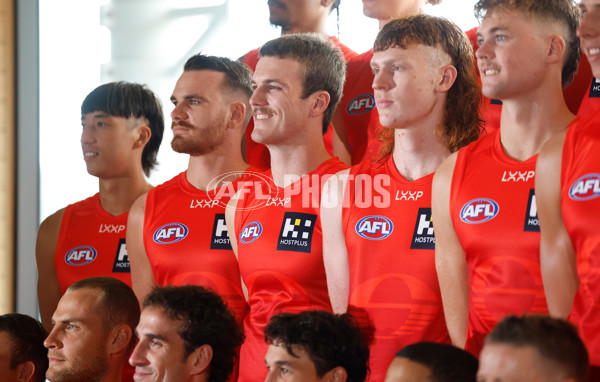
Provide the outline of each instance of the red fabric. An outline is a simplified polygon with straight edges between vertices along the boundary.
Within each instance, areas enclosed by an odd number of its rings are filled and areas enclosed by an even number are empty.
[[[567,132],[563,148],[561,176],[561,208],[565,226],[577,255],[577,271],[580,282],[569,318],[578,328],[580,335],[587,347],[592,365],[600,368],[600,235],[598,231],[600,220],[600,110],[589,119],[578,120]]]
[[[526,313],[547,314],[547,309],[539,262],[539,225],[534,193],[536,156],[522,162],[517,161],[505,155],[500,140],[500,129],[483,137],[459,151],[453,175],[450,198],[450,213],[457,236],[464,250],[469,269],[469,282],[470,286],[467,342],[466,349],[478,357],[484,336],[507,314],[522,314]]]
[[[388,367],[398,351],[407,345],[422,341],[451,343],[446,326],[435,265],[434,247],[435,241],[431,216],[431,193],[433,174],[411,182],[401,176],[391,156],[384,164],[378,166],[365,162],[351,168],[347,189],[348,203],[343,209],[342,220],[350,267],[349,312],[355,316],[363,327],[374,326],[374,341],[370,348],[370,381],[384,381]]]
[[[238,201],[235,220],[240,271],[248,291],[249,312],[244,321],[246,340],[240,350],[240,372],[239,381],[263,381],[267,371],[264,365],[264,358],[267,348],[264,338],[264,328],[273,315],[283,312],[297,312],[315,309],[331,311],[322,256],[322,235],[319,214],[320,187],[326,177],[347,167],[336,158],[332,158],[304,177],[284,189],[271,182],[260,190],[253,189]],[[304,192],[296,193],[300,186]],[[266,175],[271,176],[269,170]]]

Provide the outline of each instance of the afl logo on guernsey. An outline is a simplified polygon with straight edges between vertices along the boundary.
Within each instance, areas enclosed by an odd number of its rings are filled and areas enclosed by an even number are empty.
[[[479,199],[475,199],[468,202],[463,206],[460,213],[460,217],[463,222],[470,224],[479,224],[491,220],[498,214],[499,208],[498,204],[494,200],[483,198]]]
[[[70,265],[77,266],[85,265],[90,263],[95,260],[97,255],[97,251],[93,247],[85,246],[81,246],[72,249],[68,251],[65,257],[65,262]]]
[[[263,227],[258,221],[254,221],[247,224],[243,229],[240,235],[240,241],[243,243],[250,243],[256,240],[262,233]]]
[[[177,242],[183,240],[187,236],[189,231],[187,227],[180,223],[169,223],[158,228],[153,235],[153,239],[156,243],[161,244],[169,244]]]
[[[370,94],[366,93],[357,96],[350,101],[347,107],[347,112],[352,115],[358,115],[366,113],[370,111],[375,107],[375,103],[374,96]]]
[[[388,217],[372,215],[363,218],[358,221],[355,227],[356,233],[362,237],[371,240],[382,240],[388,237],[392,233],[393,229],[393,223]]]
[[[600,174],[596,173],[591,173],[583,176],[576,180],[573,184],[569,190],[569,196],[572,200],[581,201],[588,200],[596,198],[600,196]]]

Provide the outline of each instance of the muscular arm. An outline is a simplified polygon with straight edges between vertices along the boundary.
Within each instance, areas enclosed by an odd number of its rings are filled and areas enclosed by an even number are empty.
[[[336,156],[347,165],[351,166],[351,148],[347,136],[346,128],[342,120],[341,111],[339,104],[334,113],[332,120],[333,129],[333,133],[332,144],[335,157]]]
[[[543,283],[550,315],[565,319],[570,312],[579,281],[576,268],[576,255],[565,227],[561,211],[561,202],[560,197],[561,191],[560,182],[562,149],[566,133],[561,133],[548,141],[539,154],[536,166],[536,177],[535,192],[541,231],[540,254],[540,261]]]
[[[322,192],[321,199],[320,216],[323,236],[323,259],[326,273],[329,296],[334,313],[345,313],[347,309],[349,296],[349,269],[348,254],[345,242],[342,223],[342,210],[345,186],[349,170],[344,170],[329,178],[324,187]]]
[[[450,189],[453,172],[457,154],[453,154],[442,163],[434,175],[433,184],[432,210],[436,241],[435,246],[435,262],[440,286],[443,305],[447,327],[453,344],[458,347],[464,348],[466,342],[468,317],[468,299],[470,291],[468,268],[464,251],[455,232],[451,218],[449,206],[450,200]]]
[[[239,193],[230,199],[225,211],[225,217],[230,244],[237,259],[239,259],[238,255],[237,236],[235,229],[235,214],[237,206],[237,201],[239,197]],[[248,293],[247,288],[242,277],[241,283],[242,289],[247,302],[248,300]]]
[[[61,209],[44,220],[40,226],[38,232],[36,244],[36,259],[38,271],[38,282],[37,286],[40,314],[43,326],[48,332],[52,329],[51,318],[56,308],[61,296],[61,292],[57,277],[55,262],[55,253],[64,210],[65,209]]]
[[[128,257],[129,257],[133,290],[141,306],[145,297],[150,293],[155,285],[155,280],[149,259],[146,252],[143,240],[143,232],[146,198],[146,193],[137,199],[132,206],[129,212],[127,226],[126,241]]]

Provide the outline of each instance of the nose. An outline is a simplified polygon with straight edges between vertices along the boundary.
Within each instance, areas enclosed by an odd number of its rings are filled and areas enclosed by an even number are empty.
[[[145,356],[145,351],[144,351],[142,342],[138,342],[130,356],[129,360],[129,364],[132,366],[142,366],[147,364],[148,362]]]
[[[44,341],[44,346],[48,349],[58,349],[62,348],[62,343],[59,337],[58,333],[59,329],[55,326]]]
[[[265,382],[273,382],[277,380],[275,373],[273,370],[268,370],[268,372],[265,378]]]
[[[95,142],[96,140],[95,135],[93,131],[93,127],[91,126],[86,126],[82,128],[81,139],[81,143],[84,144],[91,144]]]
[[[479,60],[484,60],[489,59],[493,57],[493,51],[491,48],[491,43],[488,38],[487,40],[482,40],[482,41],[479,46],[475,53],[476,59]]]
[[[181,102],[176,105],[175,106],[171,113],[171,117],[174,122],[179,121],[186,120],[188,117],[187,111],[184,108],[184,102]]]
[[[582,40],[587,38],[591,38],[597,36],[600,30],[600,27],[598,17],[594,20],[593,19],[592,10],[584,15],[579,26],[577,30],[577,34]]]
[[[266,104],[265,87],[266,86],[259,86],[254,89],[252,96],[251,96],[249,101],[251,106],[259,106],[264,105]]]
[[[388,90],[393,87],[392,82],[393,73],[382,69],[377,72],[374,75],[372,86],[373,90]]]

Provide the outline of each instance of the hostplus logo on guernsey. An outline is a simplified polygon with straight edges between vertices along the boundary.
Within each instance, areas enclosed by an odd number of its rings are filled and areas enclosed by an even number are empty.
[[[78,246],[68,251],[65,257],[65,262],[70,265],[75,266],[80,266],[88,264],[95,260],[97,256],[97,252],[96,249],[90,246]]]
[[[600,96],[600,79],[594,78],[593,77],[592,83],[590,87],[589,98],[599,98]]]
[[[130,273],[130,265],[128,256],[126,248],[126,239],[120,239],[115,258],[113,265],[113,273]]]
[[[224,214],[215,214],[212,234],[210,247],[211,249],[232,250],[229,237]]]
[[[366,239],[373,240],[382,240],[390,236],[392,232],[394,227],[392,221],[388,218],[384,216],[374,215],[364,217],[357,222],[355,226],[355,230],[358,235]]]
[[[435,250],[435,239],[431,208],[419,208],[412,240],[410,248],[413,249],[424,249]]]
[[[310,253],[314,228],[316,223],[317,215],[311,214],[292,212],[285,212],[283,222],[277,244],[277,250],[301,252]]]
[[[486,222],[496,217],[499,211],[499,205],[493,199],[480,198],[474,199],[466,203],[462,208],[460,212],[460,217],[463,222],[470,224],[477,224]]]
[[[187,227],[183,224],[179,223],[169,223],[162,226],[156,230],[153,236],[153,240],[158,244],[170,244],[175,243],[182,240],[187,236],[189,231]]]
[[[366,113],[374,109],[375,105],[374,95],[366,93],[357,96],[350,101],[347,107],[348,114],[354,115],[358,115]]]
[[[537,207],[535,193],[535,189],[531,188],[529,193],[528,200],[527,208],[525,216],[524,231],[529,232],[540,232],[540,228],[539,221],[537,213]]]
[[[569,195],[570,199],[577,201],[582,201],[594,199],[600,196],[600,174],[596,173],[589,173],[578,178],[572,185],[569,190]]]
[[[247,244],[252,242],[259,238],[262,233],[263,229],[261,223],[257,221],[254,221],[249,223],[244,226],[240,235],[240,239],[241,243]]]

